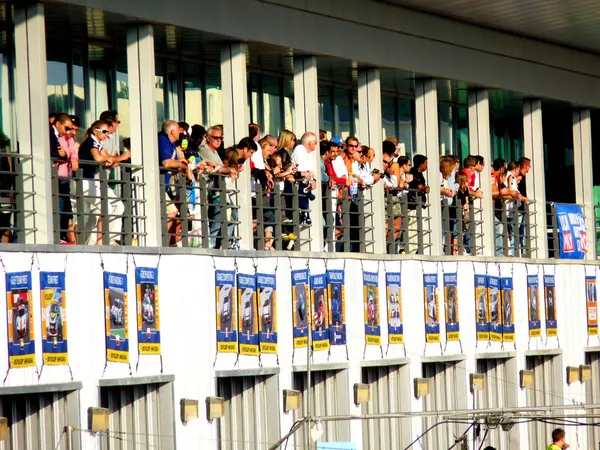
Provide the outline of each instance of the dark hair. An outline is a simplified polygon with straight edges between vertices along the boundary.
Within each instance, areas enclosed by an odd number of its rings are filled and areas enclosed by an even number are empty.
[[[250,123],[249,126],[249,138],[253,140],[256,137],[260,134],[260,129],[259,125],[254,123]]]
[[[385,154],[392,156],[395,154],[396,148],[396,147],[393,142],[387,140],[383,142],[382,147],[382,153]]]
[[[252,149],[256,151],[257,147],[256,142],[254,142],[254,140],[249,137],[243,137],[236,146],[236,149],[240,150],[245,148]]]
[[[325,130],[320,129],[319,132],[319,140],[321,141],[326,140],[327,136],[327,134]]]
[[[518,163],[514,161],[510,161],[512,162],[508,163],[507,169],[508,171],[512,171],[519,167]]]
[[[561,440],[565,437],[565,433],[566,434],[564,430],[560,428],[558,428],[554,430],[553,429],[552,436],[553,443]]]
[[[413,156],[413,164],[414,168],[418,169],[422,164],[426,162],[428,158],[425,155],[417,154]]]
[[[501,158],[498,158],[494,160],[492,166],[495,171],[497,171],[501,168],[505,166],[506,164],[505,160]]]
[[[110,126],[114,122],[115,122],[118,115],[118,112],[115,110],[108,110],[101,113],[99,120],[101,120],[109,124]]]
[[[74,115],[71,115],[69,116],[74,126],[79,127],[81,126],[81,122],[79,118],[78,117]]]
[[[71,121],[71,119],[69,115],[63,113],[56,115],[55,119],[53,123],[59,122],[62,124],[67,123],[65,122]]]
[[[85,141],[90,138],[91,135],[93,135],[94,130],[98,128],[99,126],[104,125],[110,126],[106,121],[100,120],[96,120],[98,121],[93,122],[87,130],[84,137],[83,141]]]
[[[328,141],[321,141],[320,144],[320,155],[323,156],[329,151],[331,147],[331,143]]]
[[[477,163],[476,157],[472,155],[468,155],[464,160],[464,167],[467,168],[474,167]]]
[[[476,159],[476,164],[482,164],[482,166],[485,162],[484,161],[484,157],[480,155],[474,155],[475,161]]]
[[[196,124],[191,127],[191,136],[192,140],[193,140],[199,144],[206,135],[207,134],[206,130],[203,126]]]
[[[186,122],[178,122],[179,127],[184,129],[186,133],[188,133],[190,128],[189,124]]]
[[[401,167],[405,165],[410,162],[409,158],[405,156],[400,156],[397,161],[398,165]]]
[[[519,166],[522,167],[526,165],[526,164],[531,162],[531,159],[526,157],[521,157],[518,162]]]
[[[355,136],[350,136],[348,137],[347,137],[345,141],[345,142],[347,146],[350,141],[357,141],[355,142],[359,143],[358,137],[357,139]]]

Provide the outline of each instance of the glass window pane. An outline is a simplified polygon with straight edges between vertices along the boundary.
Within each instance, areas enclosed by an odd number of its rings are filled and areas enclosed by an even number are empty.
[[[439,117],[439,133],[440,155],[449,155],[453,154],[453,144],[454,140],[453,133],[453,124],[452,126],[453,114],[452,107],[445,105],[439,105],[438,111]]]
[[[351,102],[352,98],[352,94],[350,90],[336,87],[334,90],[334,112],[335,128],[336,134],[340,136],[344,139],[351,135],[353,132],[352,115],[352,106]]]
[[[261,128],[261,130],[264,130],[263,116],[261,112],[261,94],[260,96],[261,85],[260,74],[254,73],[248,73],[248,90],[249,94],[248,97],[250,109],[250,119],[252,123],[258,124]]]
[[[207,66],[206,69],[206,99],[207,121],[206,125],[209,126],[223,124],[223,114],[222,91],[220,69],[219,67]]]
[[[201,77],[201,72],[203,69],[200,65],[196,64],[186,63],[184,66],[184,79],[185,101],[185,121],[191,125],[196,124],[204,125],[203,109],[202,105],[203,101],[202,97],[203,93],[203,89]]]
[[[281,130],[281,89],[280,85],[282,79],[270,76],[263,76],[263,97],[264,119],[264,124],[263,128],[264,132],[269,134],[278,135]]]
[[[13,127],[11,102],[11,98],[13,98],[12,92],[13,92],[9,83],[10,81],[9,73],[12,73],[12,69],[9,58],[1,53],[0,54],[0,134],[2,133],[12,140],[13,136]]]
[[[319,85],[318,89],[319,103],[319,110],[320,128],[332,135],[334,134],[333,123],[333,107],[332,90],[330,86],[325,86]]]
[[[68,67],[65,62],[49,61],[47,63],[48,93],[49,111],[51,113],[70,113],[71,109],[69,103],[68,74]]]
[[[129,138],[131,130],[130,117],[130,103],[129,98],[128,77],[127,73],[116,71],[116,85],[117,109],[121,123],[119,126],[119,135],[121,139]]]
[[[173,120],[180,121],[179,93],[179,89],[180,79],[179,72],[178,68],[173,65],[173,63],[169,63],[168,80],[168,88],[166,94],[167,95],[168,109],[167,109],[169,117],[168,118]]]
[[[82,59],[81,57],[75,57],[74,63],[72,67],[73,88],[74,106],[74,113],[80,120],[82,124],[82,128],[85,128],[89,125],[85,116],[86,111],[85,98],[84,72]]]
[[[382,124],[383,140],[389,137],[396,136],[397,138],[397,131],[396,124],[398,120],[396,108],[396,97],[387,96],[381,95],[382,113]]]
[[[284,107],[284,125],[286,129],[291,130],[295,130],[295,113],[294,94],[293,79],[290,77],[284,77],[283,81]]]
[[[399,144],[404,146],[405,155],[412,159],[412,157],[415,153],[413,141],[413,124],[414,104],[414,100],[410,99],[400,98],[398,100],[398,133],[397,137]]]

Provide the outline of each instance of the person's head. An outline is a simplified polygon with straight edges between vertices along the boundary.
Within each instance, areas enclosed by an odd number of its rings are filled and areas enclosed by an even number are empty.
[[[108,136],[110,133],[109,126],[106,122],[101,120],[96,120],[98,121],[93,122],[86,132],[84,141],[93,136],[98,142],[101,142],[108,138]]]
[[[452,155],[449,157],[451,157],[454,163],[454,166],[453,170],[458,171],[458,170],[460,166],[460,158],[456,155]]]
[[[525,157],[521,157],[519,160],[519,165],[520,173],[523,175],[527,175],[531,167],[531,161],[529,158]]]
[[[301,141],[302,145],[306,148],[307,152],[310,153],[315,150],[318,140],[317,136],[315,133],[311,132],[306,132],[301,136]]]
[[[382,158],[383,167],[383,171],[387,173],[391,173],[392,169],[392,155],[385,153],[383,153]]]
[[[333,161],[341,154],[342,150],[339,144],[335,142],[331,141],[329,143],[329,151],[328,156],[330,161]]]
[[[396,147],[394,143],[390,140],[386,140],[383,142],[382,147],[382,152],[383,154],[387,154],[393,157],[395,155],[396,151]]]
[[[440,172],[443,178],[444,179],[448,179],[452,173],[453,170],[455,165],[453,158],[450,156],[445,156],[440,158]]]
[[[492,166],[494,171],[500,173],[504,173],[506,169],[506,162],[503,158],[498,158],[493,161],[493,162]]]
[[[274,169],[277,167],[282,168],[282,159],[280,155],[276,153],[268,157],[267,162],[268,166],[272,169]]]
[[[507,169],[507,171],[511,172],[514,176],[518,176],[520,173],[519,169],[519,165],[517,162],[513,161],[512,161],[508,164]]]
[[[480,155],[476,155],[474,156],[476,161],[474,168],[474,170],[478,172],[482,172],[485,165],[484,157]]]
[[[272,135],[266,135],[265,138],[266,139],[271,143],[274,148],[273,153],[277,150],[278,144],[278,138]]]
[[[397,138],[394,136],[390,136],[385,139],[385,142],[390,142],[396,147],[398,143]]]
[[[178,123],[172,120],[168,120],[162,123],[162,130],[167,136],[170,142],[174,143],[178,141],[180,136]]]
[[[469,155],[464,159],[464,163],[463,164],[465,169],[474,170],[475,166],[477,162],[475,156],[473,155]]]
[[[320,129],[319,132],[319,141],[322,142],[327,140],[327,132],[324,130]]]
[[[249,137],[245,137],[237,144],[236,148],[239,154],[238,159],[248,160],[257,149],[257,145],[255,141]]]
[[[566,433],[565,433],[564,429],[558,428],[554,430],[553,429],[552,436],[553,444],[558,446],[561,447],[565,444],[565,437]]]
[[[59,136],[64,136],[72,130],[74,126],[70,117],[66,114],[60,114],[55,117],[54,126],[57,131]]]
[[[260,139],[260,127],[259,125],[254,123],[250,123],[249,126],[249,136],[253,141],[258,142]]]
[[[467,175],[461,172],[460,172],[456,174],[456,182],[458,185],[460,190],[464,192],[468,187],[467,179]]]
[[[206,129],[202,126],[197,124],[191,127],[191,131],[190,135],[192,140],[196,143],[197,146],[203,145],[205,141],[207,132],[206,133]]]
[[[267,135],[258,141],[258,145],[260,146],[262,153],[264,159],[268,158],[271,155],[276,151],[276,145],[274,144],[272,139],[268,139],[268,138],[273,136]]]
[[[280,132],[278,146],[278,150],[283,149],[288,152],[292,150],[296,144],[296,135],[292,132],[286,129],[285,129]]]
[[[50,113],[49,116],[49,120],[50,124],[53,124],[56,118],[60,113]]]
[[[419,154],[415,154],[413,158],[413,165],[419,172],[423,172],[427,169],[428,165],[428,161],[427,156]]]
[[[320,141],[319,145],[320,149],[320,154],[321,158],[325,161],[329,159],[329,153],[331,146],[330,147],[330,142],[326,141]]]
[[[73,127],[67,134],[68,137],[73,138],[75,137],[77,132],[81,125],[81,123],[78,117],[74,115],[72,115],[68,116],[70,117]]]
[[[237,149],[234,147],[227,147],[224,152],[223,165],[226,167],[230,168],[237,169],[238,165],[239,154]]]
[[[398,164],[402,173],[409,173],[411,170],[412,166],[411,162],[409,158],[405,156],[400,156],[397,161]]]
[[[347,155],[351,157],[351,159],[355,159],[355,154],[360,150],[360,146],[359,141],[356,137],[351,136],[347,138],[345,142],[346,146],[346,151]]]
[[[111,134],[115,132],[119,126],[120,122],[118,118],[118,112],[115,110],[108,110],[103,112],[100,116],[100,120],[105,121],[108,125],[109,123],[109,129]]]
[[[484,450],[496,450],[496,448],[491,446],[488,446],[483,449]]]
[[[179,127],[180,129],[180,133],[183,133],[187,135],[185,136],[189,136],[189,132],[190,128],[189,124],[186,122],[178,122]]]
[[[210,126],[207,131],[207,144],[210,149],[214,151],[220,148],[220,147],[223,142],[223,132],[221,127],[217,126]]]

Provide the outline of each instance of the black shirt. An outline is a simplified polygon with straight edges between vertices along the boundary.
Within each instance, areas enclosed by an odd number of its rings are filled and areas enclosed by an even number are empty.
[[[417,206],[417,194],[418,194],[424,207],[427,200],[427,196],[425,192],[421,191],[417,193],[412,190],[418,190],[420,185],[424,186],[426,185],[426,181],[422,172],[421,172],[415,167],[413,167],[410,172],[413,176],[413,180],[409,184],[409,189],[411,190],[408,194],[408,208],[414,210]]]
[[[79,153],[80,167],[83,173],[83,178],[89,179],[93,179],[98,171],[99,167],[98,163],[96,163],[91,152],[92,148],[97,149],[99,153],[102,149],[102,145],[90,136],[88,138],[82,142],[79,149]],[[96,164],[86,164],[80,161],[92,161]]]

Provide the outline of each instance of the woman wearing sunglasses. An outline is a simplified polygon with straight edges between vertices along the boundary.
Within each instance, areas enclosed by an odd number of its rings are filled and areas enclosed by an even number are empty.
[[[89,234],[87,245],[102,244],[102,240],[97,238],[98,221],[101,211],[101,188],[97,175],[102,166],[112,167],[115,162],[110,155],[102,154],[102,144],[110,135],[109,126],[106,122],[100,120],[93,123],[87,131],[79,149],[80,166],[83,173],[83,191],[84,201],[89,204],[90,214],[83,225],[84,231]],[[121,217],[124,211],[124,205],[111,188],[106,189],[109,205],[109,218],[108,222],[110,245],[117,245],[121,235],[122,227]],[[85,162],[91,160],[91,164]]]

